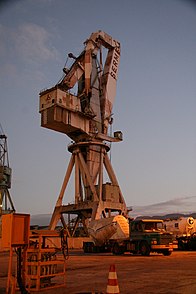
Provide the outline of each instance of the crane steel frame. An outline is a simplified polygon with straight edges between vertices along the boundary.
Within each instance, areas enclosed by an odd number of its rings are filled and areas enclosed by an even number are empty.
[[[74,61],[70,69],[64,68],[64,76],[60,82],[51,88],[40,92],[40,102],[41,126],[47,128],[64,133],[71,138],[72,144],[68,146],[68,150],[72,155],[65,176],[61,190],[56,203],[50,223],[50,229],[54,229],[60,219],[69,236],[74,236],[80,223],[82,223],[86,233],[89,221],[103,217],[110,217],[112,213],[127,214],[127,208],[119,185],[107,153],[109,152],[110,148],[107,142],[117,142],[122,141],[122,132],[115,132],[113,137],[108,135],[108,129],[113,120],[112,117],[112,109],[116,92],[116,85],[120,56],[120,43],[104,32],[99,31],[91,34],[90,38],[85,41],[85,47],[81,54],[76,58],[71,52],[69,55]],[[75,167],[75,204],[63,205],[63,198],[74,167]],[[73,228],[70,229],[65,220],[62,214],[73,214],[77,215]],[[76,84],[78,87],[77,95],[73,95],[70,91]],[[104,168],[109,177],[110,182],[104,182]],[[105,61],[103,61],[103,48],[107,51]]]
[[[9,190],[11,187],[11,175],[12,171],[10,167],[9,166],[8,149],[7,142],[7,137],[3,132],[2,128],[1,127],[0,142],[0,219],[3,214],[5,214],[15,212],[15,210],[13,202],[10,195]]]

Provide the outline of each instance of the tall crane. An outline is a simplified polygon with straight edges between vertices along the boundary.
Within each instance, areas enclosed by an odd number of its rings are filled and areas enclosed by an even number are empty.
[[[12,170],[9,166],[8,149],[7,142],[7,137],[4,133],[2,128],[0,124],[0,220],[3,213],[4,214],[15,212],[14,204],[13,203],[10,195],[9,190],[11,187],[11,174]]]
[[[104,32],[100,31],[93,33],[84,43],[84,49],[78,57],[69,52],[68,57],[73,59],[72,67],[63,69],[64,74],[62,79],[52,88],[40,92],[40,100],[41,126],[66,134],[73,141],[68,147],[68,151],[72,154],[67,169],[61,190],[56,202],[50,225],[51,230],[55,228],[60,219],[69,236],[74,236],[78,226],[81,222],[85,230],[87,228],[89,221],[110,217],[114,213],[123,214],[127,214],[127,208],[119,185],[110,161],[108,154],[110,147],[109,143],[122,141],[122,134],[120,131],[114,132],[113,136],[109,135],[109,128],[113,120],[113,115],[112,111],[116,90],[116,86],[120,57],[120,43]],[[75,166],[75,192],[74,194],[75,202],[72,204],[63,205],[63,199],[72,171]],[[69,229],[63,214],[76,215],[75,222],[71,230]],[[104,173],[110,178],[109,182],[104,181]],[[73,89],[77,89],[77,94],[72,94]]]

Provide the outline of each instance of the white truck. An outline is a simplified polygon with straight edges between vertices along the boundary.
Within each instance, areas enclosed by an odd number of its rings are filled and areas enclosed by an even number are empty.
[[[164,226],[166,230],[167,231],[173,233],[173,234],[175,238],[178,242],[178,249],[181,250],[196,250],[196,223],[195,219],[191,216],[189,217],[181,217],[177,219],[168,219],[164,220]]]

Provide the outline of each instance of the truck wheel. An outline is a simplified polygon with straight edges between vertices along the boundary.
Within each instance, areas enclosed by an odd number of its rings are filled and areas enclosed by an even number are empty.
[[[182,240],[179,239],[178,242],[178,250],[184,250],[184,245],[182,241]]]
[[[116,242],[116,244],[115,242],[112,249],[112,253],[115,255],[122,255],[124,253],[121,246]]]
[[[143,241],[140,243],[139,249],[139,253],[143,256],[149,256],[150,254],[150,248],[147,242]]]
[[[168,250],[164,250],[166,251],[163,251],[163,255],[166,256],[170,256],[172,252]]]

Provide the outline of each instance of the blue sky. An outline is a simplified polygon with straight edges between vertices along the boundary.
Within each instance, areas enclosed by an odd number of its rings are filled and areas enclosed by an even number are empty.
[[[43,89],[54,85],[62,77],[62,70],[69,52],[77,55],[82,51],[84,42],[93,31],[102,30],[121,42],[121,57],[115,102],[113,110],[114,114],[113,131],[122,130],[124,142],[113,144],[111,153],[112,163],[126,202],[128,206],[148,205],[178,199],[196,199],[196,79],[196,8],[194,1],[172,0],[98,0],[19,0],[17,1],[5,1],[0,6],[0,122],[8,139],[10,165],[13,171],[11,195],[17,211],[34,214],[52,212],[57,198],[70,157],[67,146],[71,141],[65,135],[40,127],[39,100],[39,92]],[[71,184],[63,200],[65,204],[74,200]],[[196,200],[191,207],[196,211]]]

